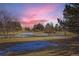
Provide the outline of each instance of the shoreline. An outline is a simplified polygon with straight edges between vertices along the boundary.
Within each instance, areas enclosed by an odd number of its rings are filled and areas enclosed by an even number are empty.
[[[27,42],[40,41],[59,41],[64,40],[70,38],[70,37],[65,38],[61,38],[51,37],[28,37],[26,38],[3,38],[1,39],[0,37],[0,44],[13,43],[14,43]]]

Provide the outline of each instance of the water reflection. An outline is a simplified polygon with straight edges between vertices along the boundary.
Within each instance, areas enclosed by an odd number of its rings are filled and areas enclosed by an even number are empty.
[[[49,46],[56,46],[60,45],[54,42],[53,43],[46,41],[35,41],[31,42],[27,42],[17,43],[13,43],[7,44],[5,45],[7,46],[9,47],[6,47],[5,46],[4,44],[3,46],[6,48],[3,49],[2,50],[0,46],[0,55],[4,55],[8,52],[19,52],[30,51],[34,51],[39,50],[45,48],[47,48]]]

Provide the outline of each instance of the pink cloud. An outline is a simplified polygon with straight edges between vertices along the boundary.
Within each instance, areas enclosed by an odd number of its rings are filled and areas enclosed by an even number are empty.
[[[20,21],[23,26],[30,26],[30,27],[34,25],[35,24],[39,23],[43,23],[47,22],[50,18],[56,18],[54,17],[46,16],[52,12],[55,12],[56,8],[56,6],[48,5],[43,5],[45,6],[31,8],[29,10],[29,7],[27,11],[26,9],[23,14],[24,14],[24,17],[21,18],[21,21]],[[45,20],[42,20],[43,19]],[[48,19],[48,20],[47,21],[47,19]]]
[[[44,24],[44,23],[48,21],[46,20],[30,20],[28,21],[21,21],[21,24],[25,27],[31,27],[36,24],[40,23]]]
[[[29,16],[32,17],[36,17],[50,13],[55,11],[56,7],[57,6],[52,5],[54,6],[50,5],[44,5],[44,6],[33,8],[31,8],[26,11],[24,11],[24,14],[28,16],[29,18]]]

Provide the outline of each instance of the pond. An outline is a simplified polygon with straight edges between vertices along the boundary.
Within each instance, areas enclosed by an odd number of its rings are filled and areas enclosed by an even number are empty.
[[[16,34],[15,37],[27,37],[38,36],[47,36],[49,35],[45,33],[41,34],[38,34],[30,32],[26,32],[24,33]]]
[[[0,44],[0,55],[5,55],[9,52],[15,52],[16,53],[20,52],[24,52],[27,51],[25,52],[32,51],[36,51],[49,47],[50,46],[54,47],[52,46],[58,46],[59,44],[55,42],[43,41],[34,41],[32,42],[28,42],[14,43],[10,43],[4,44]]]
[[[0,34],[0,38],[9,37],[26,37],[39,36],[48,36],[48,34],[46,33],[41,34],[37,34],[32,32],[22,32],[24,33],[14,34],[16,35],[12,34],[4,35],[5,34]]]
[[[32,41],[30,42],[26,42],[14,43],[10,43],[0,44],[0,55],[7,55],[8,52],[15,52],[16,53],[20,52],[24,52],[27,51],[25,52],[32,51],[36,51],[44,49],[50,47],[48,46],[56,47],[54,46],[59,46],[61,44],[56,42],[42,41]],[[26,32],[28,33],[21,33],[14,36],[17,37],[25,37],[38,36],[48,36],[48,34],[37,34],[30,32]],[[58,36],[54,36],[55,39],[55,37],[58,38],[64,38],[64,36],[62,36],[56,35]]]

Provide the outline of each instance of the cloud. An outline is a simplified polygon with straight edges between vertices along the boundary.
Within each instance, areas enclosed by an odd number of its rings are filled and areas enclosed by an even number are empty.
[[[20,21],[23,26],[30,26],[30,27],[34,25],[35,24],[39,23],[43,23],[43,24],[49,20],[49,19],[53,17],[48,16],[52,13],[55,12],[56,8],[55,4],[54,6],[50,5],[43,5],[45,6],[31,8],[30,7],[26,10],[25,10],[23,14],[25,15],[21,18],[21,21]],[[55,18],[54,16],[53,18]]]
[[[40,23],[44,24],[44,23],[48,21],[46,20],[30,20],[28,21],[21,21],[22,26],[25,27],[31,27],[36,24]]]

